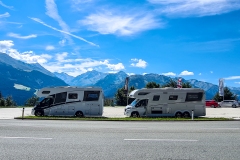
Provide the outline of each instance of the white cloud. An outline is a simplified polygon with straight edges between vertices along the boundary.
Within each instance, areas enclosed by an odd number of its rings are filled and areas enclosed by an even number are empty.
[[[4,41],[0,41],[0,52],[5,53],[6,53],[8,49],[10,49],[13,45],[14,47],[13,41],[9,40],[2,40]]]
[[[35,52],[31,51],[27,51],[22,53],[20,53],[15,49],[9,49],[7,52],[8,55],[18,60],[28,63],[38,63],[43,64],[47,62],[48,62],[48,60],[52,58],[52,56],[45,54],[37,55],[33,53]]]
[[[240,76],[232,76],[224,78],[226,80],[233,80],[240,79]]]
[[[190,16],[202,16],[215,15],[229,12],[240,9],[240,1],[234,0],[147,0],[151,3],[156,5],[156,7],[159,7],[159,12],[171,16],[181,16],[185,17]]]
[[[0,14],[0,18],[10,17],[9,16],[11,15],[7,12],[3,14]]]
[[[187,76],[194,75],[194,73],[193,72],[185,71],[187,70],[183,71],[182,71],[179,76]]]
[[[48,50],[46,51],[53,50],[55,49],[55,47],[51,45],[48,45],[48,47],[47,45],[45,49]]]
[[[18,60],[20,60],[27,63],[46,63],[49,59],[53,58],[49,55],[45,54],[37,55],[32,51],[25,51],[27,52],[20,53],[15,49],[12,48],[14,45],[13,41],[9,40],[3,40],[5,41],[0,41],[0,52],[1,52],[5,53],[14,58]]]
[[[88,58],[86,59],[67,59],[66,54],[62,54],[61,55],[65,56],[64,59],[66,60],[64,60],[60,58],[60,54],[53,56],[61,59],[56,59],[57,61],[45,63],[46,64],[42,64],[45,68],[52,72],[64,72],[72,76],[77,76],[90,70],[96,69],[99,68],[104,68],[108,70],[113,73],[113,72],[116,73],[116,72],[124,69],[124,67],[122,63],[113,64],[106,60],[101,61]]]
[[[38,36],[36,34],[32,34],[27,36],[22,36],[18,34],[12,33],[11,33],[6,34],[10,37],[11,37],[22,39],[26,39],[35,38]]]
[[[134,75],[137,75],[134,73],[125,73],[129,76]]]
[[[161,24],[156,20],[154,16],[150,14],[137,12],[133,13],[127,13],[120,11],[122,12],[117,13],[105,12],[101,12],[97,14],[92,14],[88,16],[83,20],[79,21],[79,23],[81,23],[87,26],[89,30],[96,31],[102,34],[113,34],[123,36],[127,36],[135,34],[140,32],[158,27],[158,28],[163,27],[163,24]]]
[[[146,68],[147,64],[147,62],[141,59],[138,59],[134,58],[136,59],[131,59],[132,62],[136,62],[135,63],[131,63],[131,66],[136,67],[142,68]]]
[[[202,74],[203,73],[199,73],[200,77]]]
[[[176,76],[176,73],[170,72],[166,73],[162,73],[162,75],[169,76]]]
[[[61,53],[63,54],[56,54],[56,57],[57,61],[62,62],[68,55],[68,53],[66,52]]]
[[[59,41],[59,43],[61,46],[65,46],[66,40],[65,39],[61,39],[63,40]]]
[[[213,74],[213,71],[210,71],[211,74]]]
[[[81,40],[85,42],[90,44],[91,45],[99,47],[99,46],[91,42],[86,40],[83,38],[70,33],[62,30],[60,30],[49,25],[48,25],[39,19],[37,18],[29,18],[47,27],[59,32],[64,33],[76,38]]]
[[[54,0],[46,0],[46,14],[53,19],[58,22],[59,26],[61,27],[63,31],[68,32],[70,33],[68,25],[64,22],[58,13],[58,10],[57,5],[56,5]],[[65,38],[69,40],[71,43],[72,41],[72,40],[69,36],[68,34],[64,34]]]
[[[93,0],[70,0],[71,6],[73,11],[77,11],[88,10],[90,6],[91,7],[93,6],[92,4],[97,1]]]
[[[9,6],[5,5],[2,1],[0,1],[0,5],[6,8],[13,10],[15,8],[13,6]]]
[[[240,84],[240,82],[235,82],[236,84]]]
[[[115,64],[107,64],[107,68],[111,69],[109,70],[118,71],[123,70],[125,68],[123,64],[122,63],[119,63]]]

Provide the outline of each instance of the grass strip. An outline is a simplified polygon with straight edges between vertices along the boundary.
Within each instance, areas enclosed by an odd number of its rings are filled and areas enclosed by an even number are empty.
[[[81,118],[75,117],[68,117],[50,116],[43,116],[39,117],[35,116],[26,116],[22,119],[29,119],[44,120],[72,120],[89,121],[193,121],[191,118],[182,118],[164,117],[141,117],[137,118],[127,117],[118,118],[104,117],[85,117]],[[197,117],[199,118],[194,118],[194,122],[195,121],[230,121],[235,119],[229,118],[213,118],[201,117]],[[21,119],[23,118],[21,117],[15,117],[15,119]]]

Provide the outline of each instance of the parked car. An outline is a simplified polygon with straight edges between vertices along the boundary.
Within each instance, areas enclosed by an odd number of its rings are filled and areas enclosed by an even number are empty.
[[[206,100],[206,106],[209,107],[216,108],[220,105],[217,104],[219,103],[214,100]]]
[[[220,108],[221,107],[231,107],[236,108],[240,106],[238,102],[235,100],[225,100],[219,103]]]

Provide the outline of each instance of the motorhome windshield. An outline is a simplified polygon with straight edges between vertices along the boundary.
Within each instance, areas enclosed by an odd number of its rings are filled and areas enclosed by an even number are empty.
[[[139,99],[135,99],[130,105],[131,106],[135,106]]]

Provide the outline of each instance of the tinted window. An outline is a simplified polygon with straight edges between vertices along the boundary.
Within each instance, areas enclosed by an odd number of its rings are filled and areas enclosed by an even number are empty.
[[[83,101],[98,101],[100,93],[100,91],[85,91],[84,93],[84,97]]]
[[[159,101],[160,97],[160,95],[154,95],[153,97],[153,101]]]
[[[201,101],[203,96],[203,92],[198,92],[200,93],[187,93],[186,100],[184,101]]]
[[[64,92],[56,94],[55,103],[54,101],[55,105],[57,103],[62,103],[66,102],[67,92]]]
[[[68,99],[78,99],[78,94],[76,93],[69,93],[68,95]]]
[[[148,92],[142,92],[138,93],[138,95],[146,95],[150,93]]]
[[[40,105],[41,107],[48,106],[52,105],[53,101],[53,98],[47,98],[43,99],[40,103]]]
[[[178,98],[178,96],[176,95],[170,95],[169,98],[169,100],[177,100]]]

